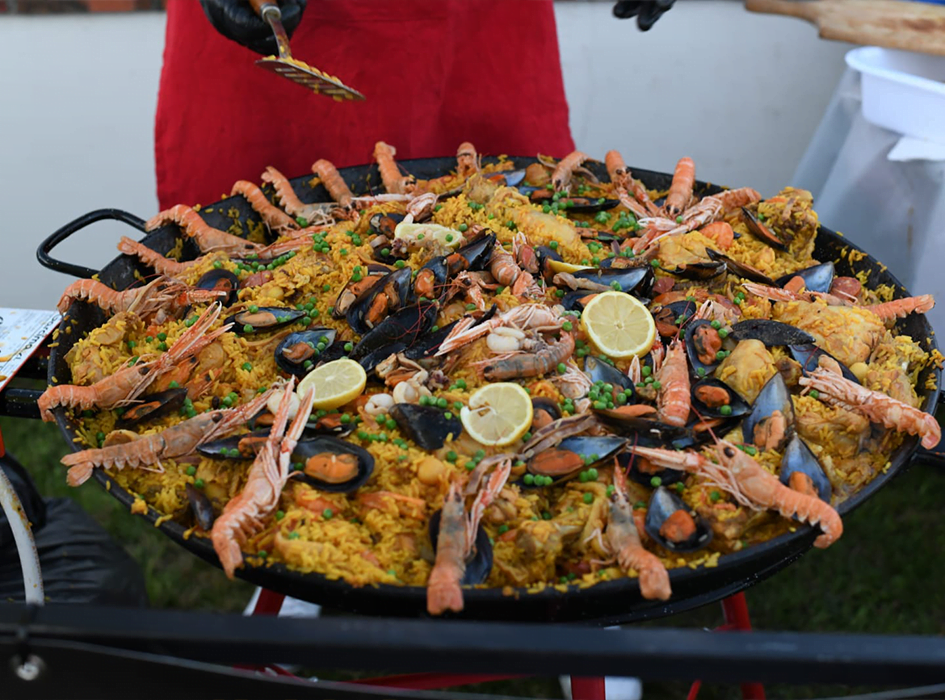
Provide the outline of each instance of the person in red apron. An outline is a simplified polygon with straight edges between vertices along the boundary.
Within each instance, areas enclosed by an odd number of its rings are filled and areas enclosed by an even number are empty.
[[[471,141],[481,154],[546,155],[561,157],[574,150],[562,77],[552,0],[280,0],[284,26],[292,36],[292,54],[364,93],[365,102],[334,102],[253,65],[258,56],[278,53],[270,27],[256,16],[247,0],[203,0],[168,3],[164,63],[160,81],[155,134],[157,186],[160,207],[211,202],[227,195],[236,179],[257,181],[270,164],[291,178],[310,171],[312,162],[323,157],[342,167],[370,162],[374,143],[382,140],[396,147],[398,159],[453,155],[462,141]],[[640,28],[646,29],[674,0],[617,3],[613,13],[619,17],[639,15]]]

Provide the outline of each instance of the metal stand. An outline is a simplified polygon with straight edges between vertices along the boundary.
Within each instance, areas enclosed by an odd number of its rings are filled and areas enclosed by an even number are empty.
[[[438,689],[501,680],[521,678],[526,676],[503,674],[489,675],[430,673],[414,673],[355,680],[354,684],[403,689],[422,690]],[[721,601],[725,623],[716,631],[752,631],[745,593],[738,593]],[[571,675],[571,700],[606,700],[605,677],[584,677]],[[278,615],[286,596],[266,589],[261,589],[252,615]],[[741,683],[743,700],[765,700],[764,686],[759,683]],[[697,700],[702,681],[696,680],[691,687],[686,700]],[[279,675],[296,677],[277,666],[259,667]]]

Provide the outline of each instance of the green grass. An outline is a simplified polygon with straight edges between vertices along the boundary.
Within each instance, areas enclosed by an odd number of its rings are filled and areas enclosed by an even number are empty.
[[[751,588],[747,594],[754,625],[759,629],[826,632],[835,631],[887,634],[944,634],[945,626],[945,559],[935,555],[945,550],[945,528],[940,527],[945,473],[931,467],[917,466],[885,487],[878,495],[845,520],[845,535],[827,551],[814,550],[780,574]],[[253,590],[245,583],[228,581],[220,571],[178,547],[141,519],[132,517],[94,482],[73,490],[65,485],[64,470],[57,462],[64,449],[57,427],[33,421],[3,418],[0,424],[7,447],[31,472],[45,496],[72,496],[137,559],[146,577],[153,607],[213,609],[223,611],[242,611]],[[475,686],[476,691],[552,698],[561,697],[556,679],[528,679]],[[722,622],[719,605],[712,606],[643,626],[714,627]],[[834,687],[774,686],[767,688],[771,697],[811,697],[838,693]],[[646,683],[646,700],[684,697],[688,683]],[[705,685],[699,698],[711,699],[740,698],[737,686]],[[346,672],[314,671],[320,678],[351,678]]]

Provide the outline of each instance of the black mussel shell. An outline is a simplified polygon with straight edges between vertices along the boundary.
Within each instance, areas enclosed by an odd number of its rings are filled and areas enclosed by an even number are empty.
[[[561,299],[560,303],[566,310],[577,311],[583,311],[584,306],[598,293],[590,290],[575,290],[569,292]]]
[[[525,169],[520,169],[518,170],[497,172],[489,176],[488,179],[502,183],[506,186],[511,187],[516,187],[525,179]]]
[[[845,365],[837,360],[829,353],[813,344],[807,344],[805,345],[790,345],[789,348],[791,355],[801,366],[802,371],[805,376],[819,367],[819,361],[821,356],[825,356],[830,358],[837,362],[840,367],[842,375],[847,379],[858,384],[861,383],[854,373]]]
[[[686,476],[685,471],[651,467],[648,463],[646,469],[641,469],[643,457],[627,452],[623,452],[617,455],[617,461],[618,467],[624,470],[629,478],[638,483],[652,487],[660,485],[670,485],[683,480]],[[661,444],[644,445],[642,441],[638,445],[660,448],[665,446]],[[633,443],[632,438],[628,442]]]
[[[804,280],[807,291],[822,293],[828,293],[835,276],[835,267],[833,261],[820,264],[782,276],[775,281],[775,286],[782,287],[795,277],[800,277]]]
[[[456,253],[465,260],[465,269],[472,270],[481,270],[485,269],[490,260],[492,252],[496,242],[496,238],[495,234],[489,233],[458,249]]]
[[[388,345],[375,349],[356,360],[369,376],[379,364],[392,355],[403,352],[407,349],[407,345],[399,340]]]
[[[768,381],[756,398],[751,411],[745,418],[742,426],[744,442],[748,444],[757,444],[754,440],[756,429],[772,416],[775,411],[780,411],[784,419],[785,427],[783,436],[778,442],[776,449],[780,449],[792,435],[795,416],[792,397],[781,373],[776,373]]]
[[[350,280],[341,291],[336,299],[331,312],[332,317],[338,319],[345,318],[348,311],[357,300],[359,295],[356,295],[352,288],[356,286],[361,287],[361,293],[365,292],[372,287],[377,282],[379,278],[389,273],[391,270],[384,266],[379,266],[383,269],[379,271],[373,271],[369,268],[378,266],[368,266],[367,275],[357,282]]]
[[[612,464],[611,459],[626,446],[627,440],[621,437],[613,436],[591,436],[579,435],[566,438],[559,444],[558,448],[576,453],[585,459],[585,467],[597,466],[603,464]]]
[[[463,430],[462,424],[457,415],[447,419],[444,411],[436,407],[402,403],[393,405],[390,411],[390,415],[397,423],[399,430],[420,447],[429,451],[440,449],[446,444],[447,440],[458,438]]]
[[[404,307],[412,297],[412,271],[408,266],[379,278],[377,282],[358,297],[347,310],[345,317],[350,327],[359,335],[365,335],[378,325],[389,313],[388,308],[394,312]],[[382,318],[378,318],[373,321],[368,317],[371,308],[378,296],[382,293],[386,295],[386,301],[383,305]]]
[[[374,468],[374,458],[364,449],[349,442],[326,436],[320,436],[300,440],[293,451],[291,461],[299,475],[300,480],[321,491],[340,493],[350,493],[356,490],[370,478]],[[306,472],[306,463],[321,454],[344,455],[352,455],[357,458],[357,473],[345,481],[334,483],[317,477]]]
[[[548,261],[563,261],[562,256],[555,250],[547,246],[539,246],[535,248],[536,255],[538,259],[540,272],[546,281],[550,282],[555,273],[548,265]]]
[[[493,550],[487,533],[480,523],[477,533],[473,552],[466,562],[465,575],[460,584],[467,585],[477,585],[485,582],[491,572],[493,561]],[[439,528],[442,511],[438,511],[431,516],[429,527],[429,534],[435,555],[438,545]]]
[[[353,432],[356,427],[356,423],[352,420],[347,423],[341,422],[342,414],[338,413],[333,413],[318,417],[314,417],[310,416],[309,420],[306,424],[303,434],[305,438],[320,436],[322,435],[340,437]]]
[[[226,291],[228,295],[220,300],[226,308],[235,303],[237,299],[237,291],[241,285],[238,277],[230,271],[223,269],[215,269],[207,272],[196,282],[195,287],[206,290]]]
[[[562,418],[562,413],[558,404],[552,399],[545,397],[532,397],[533,413],[533,423],[532,432],[546,424]],[[535,425],[537,420],[540,424],[537,428]]]
[[[661,486],[654,491],[649,502],[645,523],[645,530],[653,539],[666,549],[675,552],[689,552],[698,550],[707,546],[712,539],[712,529],[704,519],[684,503],[681,499],[666,488]],[[684,539],[676,541],[667,538],[664,528],[668,519],[674,515],[679,510],[688,515],[695,527],[692,533]]]
[[[706,375],[710,375],[722,360],[715,357],[710,363],[703,362],[700,358],[700,352],[706,350],[705,345],[706,339],[718,337],[720,342],[719,349],[721,349],[721,339],[718,335],[718,330],[713,328],[710,321],[704,319],[700,319],[686,324],[685,344],[691,367],[699,374],[698,369],[702,369]]]
[[[793,474],[800,472],[808,477],[821,500],[830,503],[832,491],[831,484],[817,458],[803,440],[796,433],[788,443],[783,454],[780,469],[780,479],[782,483],[790,487]]]
[[[572,273],[575,278],[589,280],[636,296],[645,298],[649,297],[655,278],[652,267],[618,268],[596,268],[581,270]]]
[[[586,214],[609,210],[619,206],[619,200],[603,198],[592,198],[576,196],[574,197],[562,198],[559,203],[561,206],[561,212],[565,214],[571,213]]]
[[[191,511],[198,526],[207,533],[212,529],[215,517],[211,503],[207,496],[191,484],[187,483],[185,488]]]
[[[691,394],[692,406],[697,415],[703,418],[736,418],[747,414],[752,410],[747,401],[725,383],[712,377],[708,377],[694,383],[691,388]],[[727,397],[726,403],[714,406],[707,404],[705,400],[711,392],[724,392]],[[724,413],[724,406],[729,406],[729,411]]]
[[[815,339],[811,335],[800,329],[780,322],[764,319],[748,319],[735,324],[731,327],[730,336],[735,340],[740,341],[750,339],[758,340],[770,347],[780,346],[813,344]]]
[[[458,320],[439,328],[436,332],[426,334],[404,352],[405,358],[415,361],[432,357],[435,355],[443,341],[446,339],[458,322]]]
[[[297,376],[303,376],[312,370],[317,363],[323,361],[322,355],[334,342],[336,330],[328,328],[315,328],[307,330],[291,333],[278,344],[274,353],[275,362],[284,371]],[[322,343],[322,339],[327,339]]]
[[[362,337],[352,352],[352,358],[358,360],[380,349],[397,343],[403,345],[402,349],[411,346],[434,325],[439,309],[438,304],[421,302],[409,306],[387,317]],[[378,359],[379,363],[386,355]]]
[[[255,332],[272,330],[292,323],[305,316],[306,312],[287,307],[258,307],[257,312],[251,312],[248,308],[227,318],[225,323],[233,325],[231,331],[238,334],[250,334]]]
[[[584,371],[593,383],[602,381],[606,384],[611,384],[615,387],[621,387],[626,390],[633,390],[633,383],[629,376],[607,363],[599,359],[592,356],[585,357]]]
[[[700,445],[714,442],[716,437],[723,437],[738,425],[742,420],[743,416],[733,417],[723,417],[705,416],[702,418],[695,417],[686,425],[687,429],[691,430],[696,444]]]
[[[141,398],[140,402],[126,409],[121,418],[116,424],[115,428],[122,429],[127,428],[142,421],[155,419],[179,409],[183,405],[188,393],[186,388],[181,387],[148,395]]]
[[[369,226],[371,231],[376,234],[385,235],[393,239],[396,226],[406,218],[404,214],[387,213],[389,214],[377,213],[372,216],[369,221]]]
[[[198,446],[196,451],[205,456],[217,459],[232,459],[253,460],[256,456],[256,450],[252,449],[252,443],[260,443],[268,439],[271,430],[268,428],[255,430],[250,433],[233,436],[205,443]]]
[[[555,481],[568,479],[588,466],[585,462],[583,456],[573,451],[557,447],[553,447],[534,454],[527,462],[527,469],[531,474],[549,477]],[[525,488],[540,488],[540,485],[522,479],[518,484]]]
[[[710,248],[706,248],[706,253],[712,260],[724,263],[729,273],[748,280],[768,286],[774,286],[774,281],[769,277],[760,271],[753,267],[733,259],[717,251]]]
[[[446,256],[436,256],[430,260],[422,267],[413,283],[413,298],[417,298],[422,296],[431,299],[442,299],[448,290],[449,269]],[[432,273],[432,290],[424,289],[418,289],[418,284],[422,282],[426,282],[425,278]]]
[[[743,218],[750,233],[756,238],[770,246],[783,251],[787,251],[787,244],[776,234],[768,227],[759,220],[751,211],[744,207],[742,207]]]
[[[679,300],[654,308],[652,313],[660,336],[672,337],[678,334],[680,328],[698,310],[698,304],[694,302],[685,300]]]
[[[726,269],[726,264],[720,261],[706,262],[685,263],[673,268],[663,268],[666,272],[685,279],[702,280],[707,280],[725,273]]]

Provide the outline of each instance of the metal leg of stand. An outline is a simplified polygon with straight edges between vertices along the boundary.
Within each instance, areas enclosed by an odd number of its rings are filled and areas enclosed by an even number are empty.
[[[278,615],[284,602],[285,596],[262,588],[253,611],[252,615]]]
[[[751,624],[746,599],[744,593],[738,593],[722,601],[723,612],[726,622],[731,629],[743,631],[751,631]],[[741,688],[744,700],[765,700],[765,693],[763,685],[756,683],[742,683]]]
[[[605,685],[605,677],[581,677],[571,676],[571,692],[572,700],[606,700]]]

